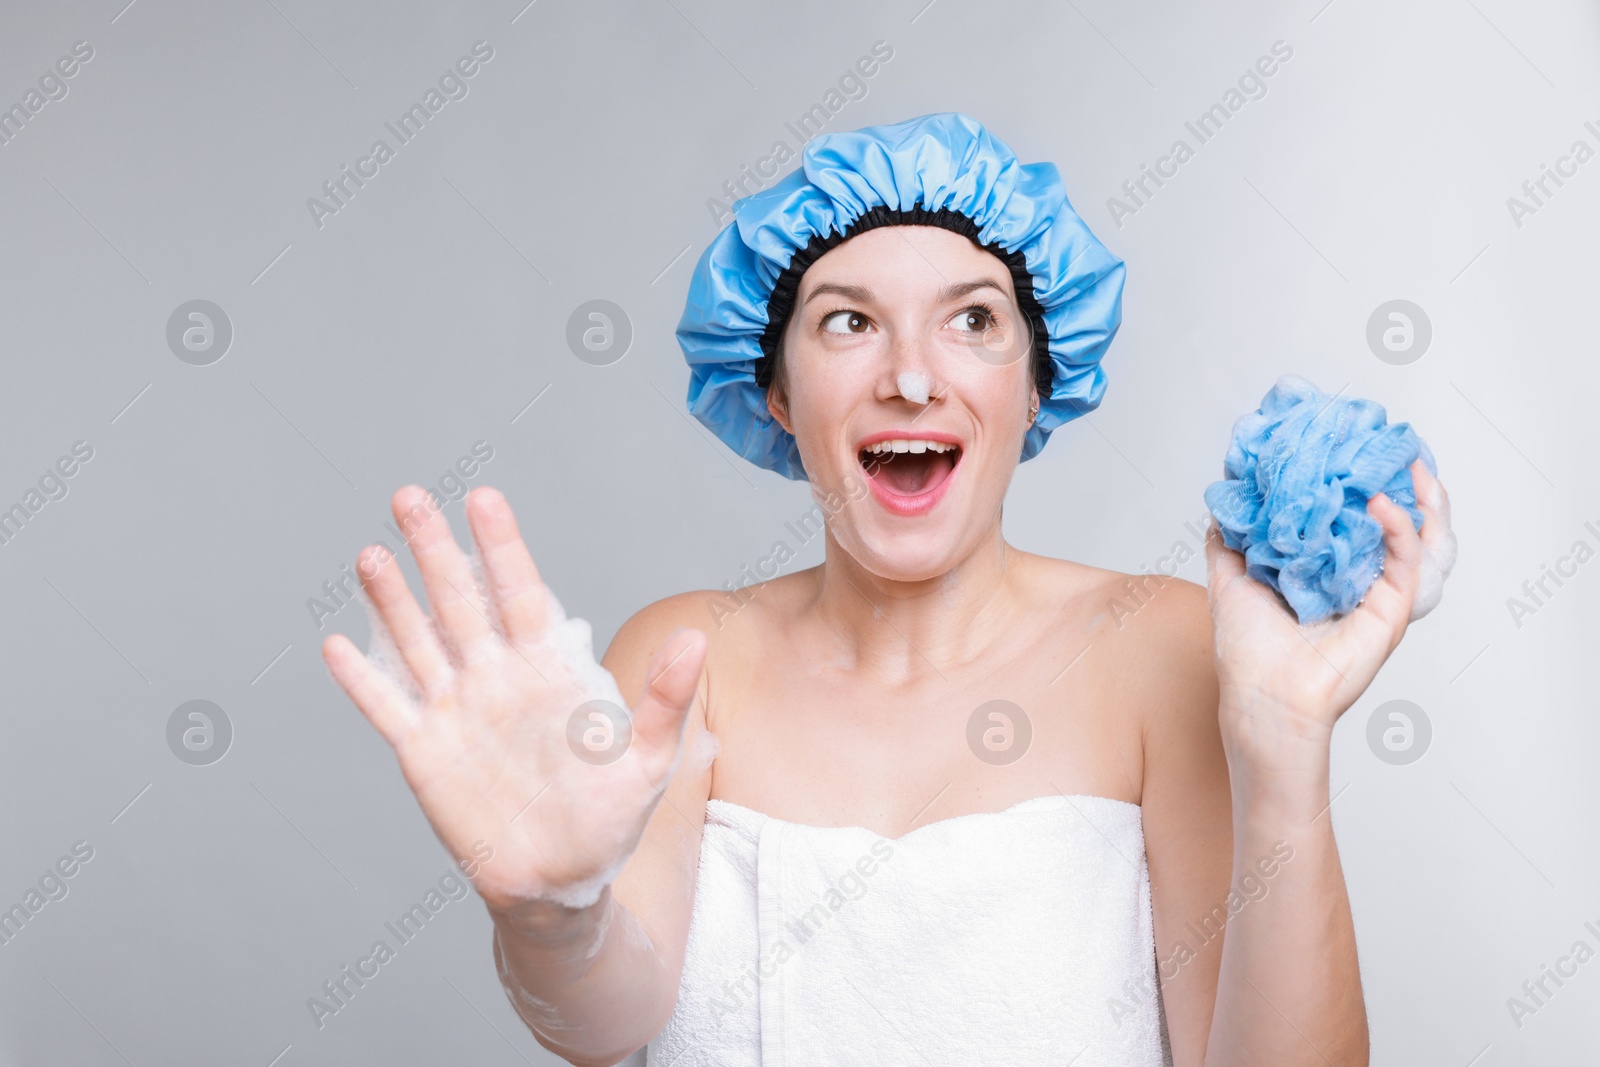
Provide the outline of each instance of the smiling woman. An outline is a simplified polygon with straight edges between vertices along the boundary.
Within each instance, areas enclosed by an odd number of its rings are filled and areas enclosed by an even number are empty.
[[[777,425],[793,437],[812,486],[832,490],[851,474],[864,474],[885,518],[929,516],[928,522],[910,530],[874,522],[875,510],[855,511],[835,519],[833,533],[866,552],[866,526],[883,545],[878,554],[904,557],[907,534],[922,536],[954,519],[994,517],[1038,410],[1038,388],[1029,357],[1031,334],[1003,265],[968,238],[936,225],[883,227],[867,231],[821,256],[807,271],[799,300],[774,351],[768,396],[769,411]],[[969,493],[967,500],[933,514],[949,493]],[[933,540],[959,551],[962,539],[936,533]],[[930,559],[927,565],[947,569],[950,559]],[[848,279],[875,279],[870,287]]]
[[[824,508],[824,562],[759,583],[710,633],[696,628],[711,592],[687,592],[647,606],[620,628],[597,673],[582,620],[567,619],[533,564],[504,497],[483,487],[466,499],[484,581],[434,512],[411,541],[435,616],[425,616],[396,567],[358,569],[399,654],[393,679],[339,636],[323,647],[334,676],[394,747],[425,814],[456,857],[483,839],[497,858],[472,879],[494,918],[496,966],[513,1005],[541,1043],[576,1065],[606,1067],[637,1051],[676,1067],[920,1062],[1101,1067],[1365,1064],[1367,1033],[1350,911],[1327,810],[1330,732],[1405,633],[1421,557],[1449,503],[1424,465],[1414,465],[1424,526],[1379,492],[1367,504],[1387,543],[1385,572],[1353,613],[1285,637],[1296,624],[1212,531],[1207,537],[1209,590],[1171,578],[1135,612],[1109,612],[1133,576],[1016,550],[1002,536],[1001,509],[1018,464],[1037,454],[1052,431],[1097,406],[1106,388],[1100,362],[1119,324],[1123,267],[1073,213],[1053,164],[1025,164],[970,116],[941,114],[814,139],[796,173],[733,206],[735,219],[701,255],[677,334],[691,369],[688,408],[742,457],[808,485]],[[397,516],[424,496],[412,486],[394,495]]]

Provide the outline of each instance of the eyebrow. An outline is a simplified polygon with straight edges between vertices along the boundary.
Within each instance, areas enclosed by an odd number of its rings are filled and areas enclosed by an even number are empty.
[[[875,298],[871,290],[863,286],[825,282],[816,286],[806,298],[805,304],[821,295],[830,293],[864,303],[873,302]],[[1005,290],[998,282],[988,279],[977,279],[949,284],[938,295],[935,302],[942,303],[957,299],[977,290],[988,288],[1004,294]]]

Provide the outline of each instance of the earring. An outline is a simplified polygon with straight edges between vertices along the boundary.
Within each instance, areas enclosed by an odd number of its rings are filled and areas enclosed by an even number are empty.
[[[1034,402],[1030,407],[1028,415],[1028,422],[1030,426],[1036,422],[1039,406],[1037,402]]]

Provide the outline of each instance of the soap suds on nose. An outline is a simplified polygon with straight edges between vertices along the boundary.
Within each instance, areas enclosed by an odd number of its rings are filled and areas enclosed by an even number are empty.
[[[929,399],[930,383],[926,375],[915,371],[908,371],[900,374],[897,379],[897,385],[902,396],[918,404],[926,404]]]

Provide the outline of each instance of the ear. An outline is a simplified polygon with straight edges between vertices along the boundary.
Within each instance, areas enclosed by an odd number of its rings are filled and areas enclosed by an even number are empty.
[[[768,411],[784,430],[792,435],[793,431],[789,421],[786,398],[782,395],[782,391],[775,383],[768,388],[766,395],[766,402]]]

